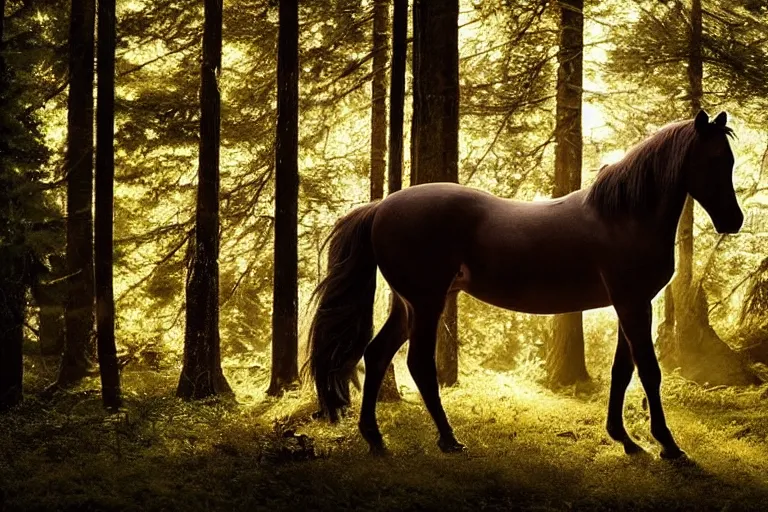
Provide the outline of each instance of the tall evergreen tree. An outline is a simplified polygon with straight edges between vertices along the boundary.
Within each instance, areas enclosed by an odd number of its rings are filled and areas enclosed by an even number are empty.
[[[562,0],[557,4],[560,11],[560,32],[557,79],[555,140],[555,173],[553,197],[560,197],[579,189],[581,185],[582,151],[582,106],[584,1],[580,0]],[[554,316],[552,344],[547,352],[547,368],[550,381],[558,385],[569,385],[589,378],[586,368],[584,348],[584,337],[581,311]]]
[[[459,0],[414,0],[414,46],[413,50],[414,88],[414,113],[412,132],[412,184],[436,182],[458,182],[459,85],[458,68],[458,20]],[[447,299],[439,329],[436,354],[438,369],[438,379],[442,385],[454,385],[458,379],[458,342],[456,294]]]
[[[13,221],[17,206],[9,195],[16,186],[4,158],[0,158],[0,197],[2,206],[0,212],[0,282],[3,292],[0,296],[0,358],[0,411],[10,408],[22,401],[23,363],[22,357],[24,302],[24,252],[17,247],[21,243],[17,227]],[[8,90],[8,75],[5,54],[4,38],[5,18],[5,0],[0,0],[0,106],[6,107]],[[7,150],[6,137],[0,138],[0,157],[4,156]],[[9,129],[5,126],[0,126],[0,133],[5,135]]]
[[[97,98],[96,127],[95,217],[94,233],[97,342],[97,348],[104,406],[117,409],[121,403],[119,373],[115,340],[115,309],[113,289],[113,225],[114,173],[114,119],[116,19],[115,0],[98,0]]]
[[[617,77],[640,85],[644,100],[650,104],[645,111],[654,113],[659,125],[676,118],[689,118],[702,107],[717,98],[714,94],[705,93],[705,88],[715,90],[720,87],[728,91],[727,100],[747,104],[768,96],[766,88],[766,56],[763,43],[766,33],[752,11],[749,2],[737,2],[730,7],[714,1],[704,5],[701,0],[691,0],[691,3],[654,4],[643,10],[639,20],[626,32],[619,32],[615,39],[615,48],[611,53],[612,70]],[[720,384],[742,384],[755,382],[755,378],[742,357],[724,342],[710,324],[706,293],[703,287],[702,275],[695,277],[693,204],[689,197],[680,218],[676,259],[676,275],[665,291],[665,315],[657,343],[661,364],[669,369],[680,368],[681,374],[692,380]],[[649,91],[657,92],[665,101],[654,103]],[[648,123],[648,113],[636,121],[643,127]],[[743,27],[738,31],[732,31],[735,26]],[[709,222],[701,224],[708,230]]]
[[[299,65],[298,22],[298,0],[280,0],[277,72],[277,120],[275,166],[275,226],[272,334],[272,360],[271,381],[267,394],[278,395],[298,380],[298,191],[299,185],[298,162],[298,87]]]
[[[383,198],[386,170],[387,140],[387,114],[386,109],[387,99],[386,84],[388,61],[388,39],[389,11],[387,0],[375,0],[373,8],[372,52],[373,56],[372,62],[371,133],[370,182],[370,200],[377,200]]]
[[[374,201],[382,198],[384,194],[384,185],[387,172],[387,112],[386,71],[388,66],[389,4],[388,0],[375,0],[373,15],[372,46],[373,60],[372,64],[371,133],[370,184],[370,200]],[[395,378],[394,365],[390,364],[387,370],[378,398],[382,401],[394,401],[399,400],[400,396]],[[402,116],[401,119],[401,135],[402,139]],[[392,178],[391,168],[388,176]]]
[[[748,369],[745,362],[719,338],[710,325],[707,305],[700,283],[694,283],[694,201],[689,195],[685,202],[677,232],[677,262],[675,278],[664,295],[670,302],[665,308],[667,329],[673,334],[666,344],[662,342],[662,347],[674,366],[685,366],[688,361],[695,358],[714,359],[722,374],[714,379],[723,379],[722,375],[732,375],[726,378],[728,383],[757,383],[756,379]],[[704,44],[702,0],[691,0],[687,41],[686,62],[688,113],[692,118],[701,110],[704,102]],[[684,374],[691,375],[684,367]]]
[[[404,101],[405,97],[407,46],[408,0],[394,0],[392,27],[392,50],[390,84],[390,110],[388,169],[388,193],[396,192],[402,188],[403,162]]]
[[[89,371],[94,354],[93,333],[94,318],[93,215],[93,182],[94,176],[93,137],[93,110],[95,0],[72,0],[69,36],[69,84],[67,128],[67,144],[65,161],[67,182],[67,248],[68,290],[65,308],[66,339],[56,386],[66,387],[82,379]]]
[[[677,250],[677,266],[675,280],[672,288],[678,302],[681,306],[676,310],[672,307],[674,322],[680,334],[685,331],[684,327],[691,315],[685,310],[686,295],[690,294],[693,276],[693,245],[694,237],[693,233],[694,215],[693,199],[688,195],[682,213],[678,230]],[[690,31],[688,49],[687,75],[688,79],[688,95],[690,106],[690,116],[694,117],[702,108],[703,94],[703,54],[702,41],[703,33],[701,0],[691,0],[690,21]],[[676,303],[673,297],[672,305]]]
[[[223,4],[221,0],[205,0],[201,74],[200,105],[200,137],[197,197],[193,259],[186,289],[186,323],[184,353],[184,363],[177,391],[178,396],[187,399],[197,399],[232,392],[222,370],[221,365],[219,321],[219,170],[220,136],[220,98],[218,80],[221,68]]]
[[[0,0],[0,120],[0,411],[13,407],[22,401],[24,363],[23,359],[24,325],[27,312],[27,296],[33,284],[38,285],[47,271],[42,262],[54,252],[61,253],[63,249],[61,233],[63,226],[58,208],[52,208],[44,194],[41,171],[49,155],[43,143],[35,110],[30,108],[31,99],[37,97],[40,77],[28,72],[31,67],[40,63],[45,54],[40,40],[16,36],[21,26],[25,36],[30,34],[39,35],[35,30],[25,31],[39,22],[25,17],[17,11],[12,31],[7,29],[5,13],[6,1]]]
[[[677,265],[675,279],[665,290],[665,323],[677,337],[685,330],[684,326],[692,320],[689,312],[686,307],[687,297],[691,291],[693,275],[693,247],[694,201],[689,195],[686,199],[679,223],[677,237]],[[690,19],[690,27],[688,35],[687,62],[687,94],[690,106],[690,116],[694,117],[702,107],[703,93],[703,66],[702,39],[703,33],[701,0],[691,0]]]

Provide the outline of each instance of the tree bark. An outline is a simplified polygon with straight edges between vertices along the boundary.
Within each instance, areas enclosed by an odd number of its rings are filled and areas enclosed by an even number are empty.
[[[458,182],[459,87],[458,48],[458,20],[459,0],[414,0],[414,110],[412,142],[412,184],[436,182]],[[455,385],[458,377],[458,352],[456,295],[452,294],[447,300],[442,320],[439,327],[437,347],[438,379],[441,385]]]
[[[386,172],[387,138],[386,84],[388,59],[388,42],[389,8],[387,0],[374,0],[374,7],[372,45],[373,60],[372,67],[371,151],[370,164],[370,197],[371,201],[379,200],[383,197]],[[380,401],[391,402],[401,399],[395,378],[394,365],[390,364],[385,375],[378,397]],[[392,178],[392,168],[388,175]]]
[[[421,116],[420,111],[420,96],[417,90],[417,78],[420,74],[421,70],[419,54],[418,50],[421,38],[420,33],[420,21],[419,10],[416,4],[418,0],[413,0],[412,17],[412,43],[411,47],[412,69],[412,106],[410,148],[410,161],[409,186],[413,186],[418,184],[418,177],[417,169],[419,160],[417,156],[418,120]]]
[[[700,282],[694,281],[694,207],[693,200],[689,195],[685,202],[677,231],[677,265],[675,277],[665,290],[665,317],[657,345],[659,349],[661,363],[668,369],[680,368],[681,374],[691,380],[712,385],[739,385],[759,383],[759,379],[749,367],[747,358],[731,349],[717,334],[710,325],[706,298]],[[690,29],[687,66],[689,111],[691,118],[702,109],[703,97],[703,45],[702,0],[692,0],[690,15],[691,25]]]
[[[387,139],[387,119],[386,102],[387,98],[386,85],[388,58],[388,31],[389,17],[387,0],[374,0],[372,51],[373,55],[372,64],[372,89],[371,130],[370,179],[370,200],[377,200],[383,198],[386,169]]]
[[[392,30],[392,58],[390,82],[390,115],[389,138],[388,194],[402,189],[403,161],[404,100],[405,96],[407,44],[408,0],[394,0]]]
[[[67,246],[68,290],[65,308],[66,339],[56,386],[66,387],[76,383],[88,374],[94,357],[93,329],[94,321],[93,242],[93,126],[94,32],[95,5],[94,0],[72,0],[69,36],[69,83],[67,149],[65,158],[67,175]]]
[[[110,409],[117,409],[121,405],[119,372],[115,339],[115,310],[113,288],[113,211],[114,189],[114,118],[116,19],[115,0],[98,0],[98,35],[97,68],[98,81],[96,123],[95,231],[94,235],[97,341],[97,348],[101,381],[103,404]]]
[[[272,360],[271,381],[267,393],[276,397],[298,381],[298,235],[297,231],[299,178],[298,169],[298,89],[299,67],[298,34],[298,0],[280,0],[279,11],[278,58],[277,69],[277,100],[275,228],[272,334]]]
[[[675,366],[681,358],[681,335],[683,330],[690,330],[683,325],[690,323],[691,313],[686,306],[692,284],[693,270],[693,234],[694,206],[692,198],[688,196],[685,201],[678,227],[677,238],[676,272],[673,281],[665,288],[665,316],[660,347],[662,351],[662,360],[668,360]],[[703,97],[703,60],[701,43],[703,34],[701,0],[691,0],[691,22],[688,45],[688,60],[687,64],[689,113],[693,118],[701,109]]]
[[[671,288],[674,298],[672,303],[683,307],[673,308],[669,311],[674,315],[674,322],[678,329],[691,319],[690,312],[683,306],[687,303],[686,296],[690,293],[693,276],[693,239],[694,205],[692,199],[689,195],[686,199],[679,223],[677,237],[677,266],[675,278]],[[701,0],[692,0],[691,7],[691,30],[690,34],[687,71],[688,79],[688,93],[690,104],[690,114],[693,118],[702,107],[703,94],[702,15]]]
[[[4,290],[0,297],[0,411],[6,410],[22,402],[23,376],[23,332],[26,288],[23,277],[25,271],[23,258],[12,255],[2,255],[12,259],[3,258],[5,266],[0,271],[0,284]]]
[[[186,318],[184,362],[176,396],[187,399],[198,399],[220,394],[230,394],[231,389],[223,373],[221,366],[219,320],[219,162],[220,140],[220,101],[218,78],[221,66],[222,28],[222,0],[204,0],[204,24],[201,72],[199,174],[196,211],[195,246],[191,270],[186,289]]]
[[[23,240],[1,240],[0,249],[4,249],[0,255],[2,262],[0,269],[0,339],[0,411],[7,410],[22,402],[23,395],[23,324],[25,301],[25,293],[23,259],[11,244],[23,243]],[[7,106],[8,86],[8,77],[5,58],[4,33],[4,25],[5,0],[0,0],[0,107]],[[3,182],[0,188],[0,197],[9,191],[4,189],[10,180],[5,180],[8,171],[5,157],[8,149],[6,141],[0,139],[0,178]],[[14,219],[0,219],[0,228],[5,222],[12,223]],[[8,132],[4,126],[0,128],[3,133]]]
[[[581,188],[582,146],[582,122],[583,42],[583,0],[561,0],[558,4],[561,13],[556,102],[555,155],[555,173],[553,197],[560,197]],[[554,316],[552,345],[548,348],[546,365],[550,382],[556,385],[568,385],[589,379],[585,361],[582,312]]]

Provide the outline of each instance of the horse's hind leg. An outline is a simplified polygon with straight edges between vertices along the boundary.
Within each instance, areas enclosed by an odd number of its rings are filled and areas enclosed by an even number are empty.
[[[623,444],[625,453],[632,454],[643,452],[642,448],[631,438],[624,427],[623,416],[625,393],[634,371],[631,349],[620,325],[618,331],[618,342],[613,364],[607,420],[607,431],[611,438]]]
[[[365,366],[365,377],[359,427],[360,432],[369,445],[371,452],[377,454],[385,454],[385,449],[382,436],[378,427],[375,410],[378,396],[386,371],[396,353],[406,340],[408,336],[408,317],[407,308],[403,300],[393,292],[390,313],[384,325],[366,349],[364,356]]]
[[[438,445],[443,452],[456,452],[465,450],[465,446],[457,441],[444,411],[439,394],[439,388],[435,358],[436,341],[438,325],[444,304],[441,300],[428,305],[422,304],[413,304],[413,322],[408,357],[408,368],[421,394],[425,404],[439,431],[439,437]]]
[[[651,334],[651,308],[650,303],[635,305],[615,305],[620,322],[631,348],[633,358],[648,401],[651,419],[651,433],[662,446],[661,458],[677,458],[685,455],[675,441],[667,425],[660,396],[661,373],[654,349]]]

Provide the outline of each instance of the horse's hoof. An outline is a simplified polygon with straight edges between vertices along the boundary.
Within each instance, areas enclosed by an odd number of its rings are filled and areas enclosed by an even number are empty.
[[[376,424],[370,425],[363,423],[359,423],[358,426],[360,433],[369,446],[371,455],[384,455],[387,451],[384,444],[382,435]]]
[[[465,445],[457,441],[455,438],[447,439],[440,438],[438,441],[438,446],[443,453],[458,453],[468,451]]]
[[[660,455],[661,459],[680,461],[687,459],[687,454],[677,446],[673,446],[671,447],[666,447],[661,450]]]
[[[646,453],[644,449],[631,439],[627,439],[623,442],[623,446],[625,454],[630,456],[634,455],[638,455]]]

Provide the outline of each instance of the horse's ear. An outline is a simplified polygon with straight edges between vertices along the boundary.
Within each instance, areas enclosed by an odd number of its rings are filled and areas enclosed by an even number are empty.
[[[716,117],[713,122],[717,126],[722,128],[726,126],[727,120],[727,115],[725,111],[721,111]]]
[[[694,122],[695,129],[700,133],[704,133],[709,123],[709,116],[705,110],[701,109],[696,116]]]

